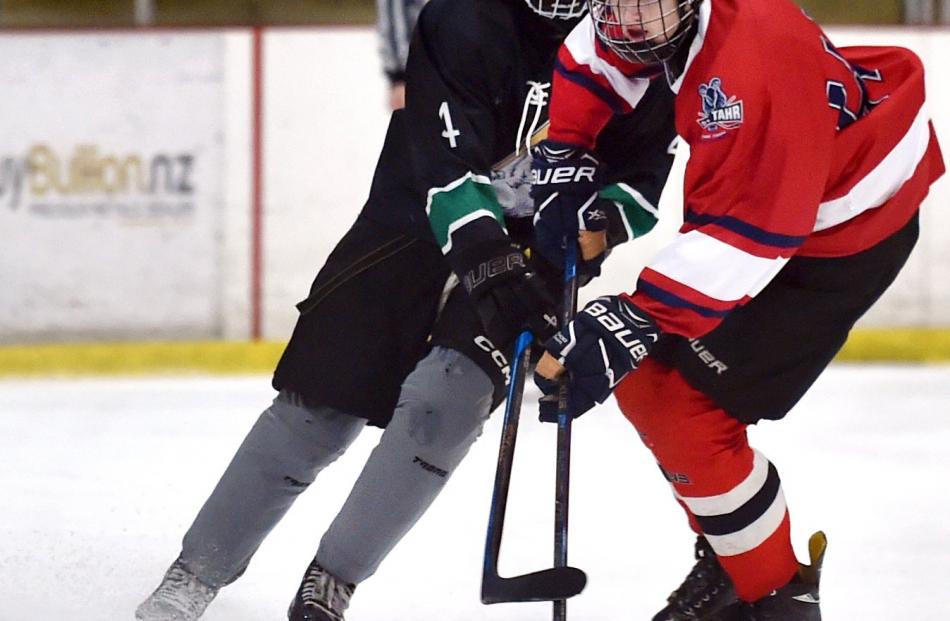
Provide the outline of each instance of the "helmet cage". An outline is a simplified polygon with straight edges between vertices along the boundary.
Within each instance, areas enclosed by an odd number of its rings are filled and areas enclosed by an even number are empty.
[[[623,59],[643,65],[656,65],[665,63],[671,59],[690,35],[698,14],[699,0],[588,0],[592,19],[598,38],[610,49]],[[651,35],[632,38],[629,31],[637,32]]]
[[[573,19],[584,15],[587,9],[587,3],[583,0],[525,0],[526,4],[536,13],[546,18],[566,20]]]

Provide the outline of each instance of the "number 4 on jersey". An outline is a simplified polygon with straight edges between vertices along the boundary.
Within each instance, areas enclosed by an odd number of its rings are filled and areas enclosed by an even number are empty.
[[[446,128],[441,135],[448,140],[451,148],[457,148],[457,144],[456,137],[460,135],[460,131],[454,128],[447,101],[443,101],[439,109],[438,113],[444,122]]]

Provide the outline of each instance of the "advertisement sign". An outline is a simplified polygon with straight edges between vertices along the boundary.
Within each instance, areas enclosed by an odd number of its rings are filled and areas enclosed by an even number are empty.
[[[153,33],[18,34],[0,36],[0,331],[0,342],[29,342],[34,337],[89,338],[211,337],[220,324],[220,221],[222,214],[224,51],[221,35],[210,33]]]

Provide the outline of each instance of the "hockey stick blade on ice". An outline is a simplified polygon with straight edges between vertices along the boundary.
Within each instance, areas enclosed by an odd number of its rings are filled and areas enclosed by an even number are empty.
[[[581,593],[586,584],[586,576],[583,571],[569,567],[555,567],[519,576],[505,578],[498,574],[498,561],[505,515],[527,365],[533,338],[530,332],[522,332],[515,345],[514,359],[505,411],[486,540],[483,570],[481,600],[485,604],[513,602],[552,601],[565,599]]]
[[[587,577],[583,571],[572,567],[555,567],[528,574],[506,578],[493,574],[483,576],[481,600],[484,604],[519,602],[553,601],[567,599],[580,593],[586,587]]]
[[[583,571],[566,565],[566,507],[567,481],[562,479],[564,467],[569,465],[569,451],[564,455],[564,433],[559,431],[558,458],[559,465],[557,506],[564,508],[564,513],[556,512],[556,526],[560,535],[556,535],[555,554],[556,567],[523,575],[505,578],[498,574],[498,560],[525,380],[532,339],[531,332],[523,332],[516,343],[505,412],[485,548],[481,600],[485,604],[516,602],[554,601],[561,610],[565,610],[563,601],[578,594],[586,587],[587,577]],[[572,256],[567,260],[565,296],[569,317],[576,306],[576,259]],[[570,440],[570,424],[568,419],[566,440],[568,448]],[[564,420],[559,425],[563,430]]]

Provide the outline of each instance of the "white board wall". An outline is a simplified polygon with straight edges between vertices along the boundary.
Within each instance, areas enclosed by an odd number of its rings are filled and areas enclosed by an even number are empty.
[[[67,340],[136,339],[247,338],[250,332],[251,176],[251,33],[239,30],[0,34],[0,58],[17,60],[0,64],[0,321],[0,344]],[[262,337],[287,339],[295,321],[294,303],[305,297],[317,269],[363,205],[388,118],[384,81],[379,70],[375,36],[369,28],[288,28],[268,30],[264,36],[263,264]],[[950,326],[950,190],[944,178],[924,207],[924,229],[920,246],[899,281],[862,323],[877,326]],[[929,69],[929,100],[939,136],[950,136],[950,86],[935,79],[950,51],[950,31],[889,29],[831,29],[836,44],[901,44],[916,50]],[[588,295],[630,289],[637,271],[677,229],[682,165],[679,160],[661,205],[662,223],[647,238],[616,252]],[[152,162],[162,155],[192,158],[187,193],[147,192],[148,184],[122,189],[108,160]],[[41,178],[15,180],[15,169],[30,159],[43,163],[42,144],[59,159],[60,176],[66,178],[77,160],[74,191],[42,190]]]

